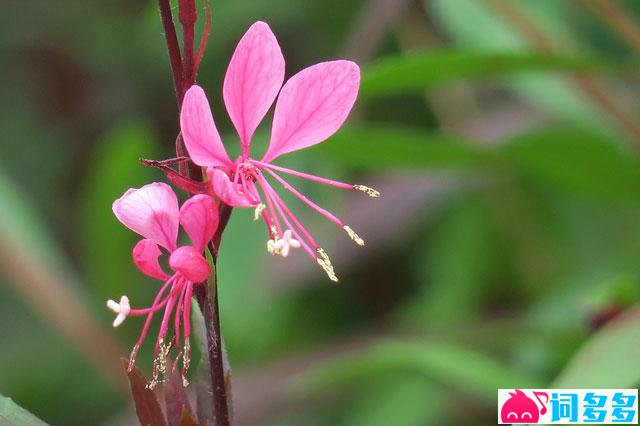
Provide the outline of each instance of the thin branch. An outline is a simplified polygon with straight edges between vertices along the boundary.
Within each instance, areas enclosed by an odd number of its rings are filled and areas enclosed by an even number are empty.
[[[625,10],[621,4],[617,4],[612,0],[580,0],[581,4],[596,17],[601,19],[609,25],[611,29],[620,35],[631,47],[640,53],[640,27],[630,18],[630,14]]]
[[[194,60],[194,48],[195,26],[197,15],[196,16],[195,0],[179,0],[179,19],[183,29],[183,51],[182,88],[184,92],[189,87],[194,84],[195,75]]]
[[[213,412],[214,426],[230,426],[229,401],[227,392],[228,386],[224,369],[224,362],[220,327],[218,293],[217,288],[217,256],[222,234],[228,223],[232,210],[228,205],[220,204],[219,213],[220,218],[218,228],[212,240],[207,246],[213,258],[214,270],[211,282],[196,288],[195,296],[205,320],[209,368],[213,397]]]
[[[179,45],[175,28],[169,0],[158,0],[162,23],[164,31],[170,62],[174,85],[174,86],[179,107],[181,106],[183,94],[183,88],[181,83],[182,67],[182,61],[180,53]]]
[[[406,11],[411,2],[410,0],[370,0],[364,3],[350,32],[342,49],[343,56],[349,58],[362,62],[369,61],[376,51],[391,24]]]
[[[212,239],[212,247],[210,247],[213,258],[215,264],[217,261],[219,246],[221,241],[222,235],[227,225],[231,215],[233,208],[225,204],[221,204],[219,210],[219,223],[218,228]]]
[[[622,129],[628,133],[636,144],[640,141],[640,126],[635,118],[627,112],[631,110],[619,99],[610,95],[609,91],[598,81],[594,78],[575,74],[570,74],[570,79],[583,94],[610,116],[616,120]],[[535,24],[515,3],[502,0],[488,0],[487,3],[508,23],[521,32],[530,43],[541,51],[548,53],[555,53],[558,42],[537,28]]]
[[[194,68],[196,74],[198,70],[207,44],[211,29],[212,21],[211,10],[210,5],[208,0],[205,0],[205,23],[203,31],[195,60]]]
[[[185,157],[185,147],[184,142],[181,131],[177,137],[175,142],[176,152],[177,157]],[[185,164],[184,162],[180,162],[179,164],[178,162],[178,171],[180,175],[185,176],[186,176],[186,169]]]
[[[211,283],[205,282],[205,285],[197,286],[195,294],[197,300],[204,317],[206,328],[207,350],[212,393],[213,395],[213,424],[216,426],[229,426],[230,422],[227,393],[223,363],[222,345],[220,329],[217,289],[217,271],[214,270],[213,279]]]
[[[201,287],[196,295],[200,308],[204,315],[207,335],[207,347],[213,396],[213,405],[214,425],[219,426],[229,426],[230,422],[229,400],[227,390],[229,385],[226,380],[226,375],[224,369],[224,360],[220,327],[217,276],[217,260],[219,247],[223,233],[228,223],[233,208],[221,203],[219,209],[219,222],[217,230],[208,246],[213,259],[214,266],[213,281],[210,285]]]

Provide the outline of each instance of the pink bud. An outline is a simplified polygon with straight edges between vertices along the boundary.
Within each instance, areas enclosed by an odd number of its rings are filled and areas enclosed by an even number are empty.
[[[204,282],[210,275],[210,267],[207,261],[194,247],[188,246],[182,246],[175,250],[171,255],[169,261],[170,267],[181,274],[187,279],[194,283]]]

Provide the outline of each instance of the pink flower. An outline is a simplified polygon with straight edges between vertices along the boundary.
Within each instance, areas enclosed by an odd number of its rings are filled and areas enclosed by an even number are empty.
[[[171,346],[180,347],[180,330],[182,324],[183,336],[183,380],[186,386],[186,374],[190,360],[190,308],[194,286],[205,281],[210,275],[210,265],[202,254],[217,228],[218,222],[218,210],[213,200],[207,195],[202,194],[193,196],[179,208],[177,198],[171,187],[163,183],[153,183],[138,189],[130,189],[120,198],[113,203],[113,211],[118,220],[127,227],[143,237],[133,248],[132,255],[134,263],[145,274],[164,282],[153,302],[151,307],[143,309],[131,309],[127,296],[122,296],[119,303],[109,299],[107,306],[117,314],[113,327],[120,325],[128,315],[147,316],[139,339],[135,345],[131,354],[129,368],[133,366],[138,351],[145,338],[154,313],[164,308],[164,314],[155,346],[153,377],[148,387],[153,388],[158,382],[159,374],[164,374],[166,367],[166,358]],[[169,253],[169,266],[173,271],[171,275],[165,272],[159,263],[159,257],[162,253],[161,247]],[[191,240],[192,244],[178,247],[177,241],[180,224]],[[174,316],[174,334],[171,343],[165,344],[172,312]]]
[[[256,208],[256,218],[262,215],[270,237],[267,247],[271,254],[287,256],[290,248],[302,247],[325,271],[334,282],[337,278],[327,255],[287,206],[266,178],[272,178],[304,203],[339,226],[359,245],[364,245],[363,240],[337,217],[310,200],[281,177],[280,172],[336,187],[362,191],[373,197],[379,196],[378,192],[368,187],[339,182],[281,167],[271,163],[281,155],[320,143],[336,132],[347,118],[357,97],[360,78],[359,67],[353,62],[342,60],[320,63],[306,68],[289,79],[284,85],[285,63],[278,42],[266,23],[256,21],[241,39],[233,55],[224,80],[223,95],[226,108],[240,138],[242,153],[234,162],[229,158],[216,127],[205,93],[199,86],[193,85],[185,95],[180,119],[183,138],[192,162],[206,169],[210,184],[209,191],[230,206]],[[253,159],[249,153],[253,134],[277,97],[269,147],[261,160]]]

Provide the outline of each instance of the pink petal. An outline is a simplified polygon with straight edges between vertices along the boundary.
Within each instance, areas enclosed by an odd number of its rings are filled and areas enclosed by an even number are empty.
[[[170,251],[175,250],[178,231],[178,202],[175,194],[169,185],[162,183],[151,183],[139,189],[130,189],[120,198],[113,203],[112,209],[118,220],[127,227],[145,238],[150,239]]]
[[[199,194],[192,197],[184,203],[180,210],[180,223],[190,238],[194,246],[198,252],[202,252],[207,244],[211,239],[217,228],[218,222],[218,210],[216,204],[209,195]]]
[[[233,164],[227,155],[216,127],[206,95],[201,87],[194,85],[185,94],[180,115],[180,121],[182,134],[188,153],[193,162],[201,166],[230,166]]]
[[[158,261],[158,257],[162,254],[156,243],[149,239],[143,239],[134,246],[132,253],[133,260],[137,267],[145,274],[151,277],[165,281],[170,277],[162,269]]]
[[[204,282],[209,277],[210,271],[210,267],[206,259],[194,247],[188,246],[181,246],[170,255],[169,263],[172,269],[181,274],[190,281],[194,283]]]
[[[240,137],[243,147],[243,153],[247,155],[253,133],[271,106],[284,82],[285,67],[284,58],[276,38],[267,24],[263,22],[256,22],[248,30],[238,44],[228,67],[223,86],[223,96],[228,113]]]
[[[288,80],[282,89],[276,104],[270,145],[262,161],[268,162],[285,153],[301,149],[322,142],[336,132],[346,119],[353,106],[359,89],[360,75],[359,67],[353,62],[341,60],[316,64],[301,71]]]
[[[250,197],[240,189],[236,187],[227,174],[223,170],[209,168],[208,171],[214,194],[224,203],[230,206],[239,207],[254,207],[260,202],[256,201],[252,201]]]

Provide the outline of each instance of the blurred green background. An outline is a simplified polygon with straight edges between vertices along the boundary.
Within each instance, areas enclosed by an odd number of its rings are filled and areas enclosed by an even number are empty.
[[[223,240],[219,264],[222,329],[233,373],[235,417],[238,425],[426,425],[495,424],[497,387],[637,387],[640,380],[640,111],[639,99],[640,2],[616,0],[212,0],[213,30],[197,81],[207,89],[228,147],[237,143],[221,101],[221,82],[236,41],[256,19],[267,21],[279,39],[287,62],[287,75],[316,62],[342,57],[356,60],[363,68],[361,95],[346,127],[327,143],[283,158],[279,163],[324,176],[375,186],[384,196],[376,200],[295,180],[311,197],[339,215],[369,243],[362,249],[300,204],[291,203],[333,258],[341,283],[335,286],[303,255],[280,259],[266,254],[264,226],[252,221],[252,211],[235,211]],[[143,168],[137,158],[170,158],[177,129],[177,111],[156,1],[126,0],[4,1],[0,18],[0,201],[0,392],[52,425],[127,425],[137,423],[117,357],[127,355],[143,323],[136,317],[115,331],[104,300],[126,293],[138,307],[150,303],[159,284],[145,279],[130,262],[130,250],[137,238],[112,217],[111,202],[129,187],[164,178],[160,172]],[[148,374],[151,357],[147,346],[138,358]],[[266,124],[254,149],[264,151],[269,128]]]

